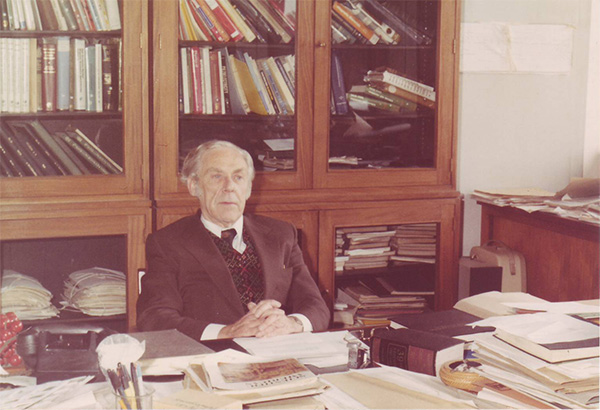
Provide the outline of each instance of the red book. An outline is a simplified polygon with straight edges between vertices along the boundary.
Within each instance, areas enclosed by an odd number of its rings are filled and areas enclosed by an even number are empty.
[[[57,64],[56,60],[57,46],[56,42],[52,42],[50,39],[45,38],[42,45],[42,106],[44,111],[56,111],[56,74]]]
[[[220,60],[220,52],[212,49],[209,53],[210,70],[211,78],[211,90],[213,106],[213,114],[222,114],[221,84],[221,70],[219,66]]]
[[[216,0],[205,0],[207,5],[221,24],[224,30],[226,31],[233,41],[239,41],[244,38],[240,31],[222,7],[218,3]]]
[[[199,47],[189,47],[190,55],[189,62],[191,66],[193,97],[193,101],[192,112],[196,114],[202,114],[204,111],[203,103],[202,84],[202,72],[201,53]]]
[[[191,0],[187,0],[188,5],[190,10],[190,13],[192,17],[196,22],[198,27],[202,31],[206,38],[210,40],[212,36],[206,24],[203,20],[199,15],[195,8],[195,6],[192,2]]]
[[[226,31],[222,27],[214,14],[208,6],[203,0],[190,0],[191,9],[199,15],[212,34],[215,39],[220,42],[225,42],[229,41],[230,37]]]

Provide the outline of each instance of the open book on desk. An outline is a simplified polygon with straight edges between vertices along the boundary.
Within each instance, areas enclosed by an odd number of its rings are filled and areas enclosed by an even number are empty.
[[[232,350],[226,350],[205,357],[190,365],[186,371],[186,376],[184,384],[188,387],[235,398],[246,404],[269,401],[286,398],[308,396],[321,393],[326,386],[318,378],[296,359],[282,359],[274,360],[261,358]]]

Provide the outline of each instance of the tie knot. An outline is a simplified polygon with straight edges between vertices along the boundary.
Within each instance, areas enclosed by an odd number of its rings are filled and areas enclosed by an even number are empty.
[[[234,237],[235,239],[236,234],[236,230],[232,228],[233,229],[229,229],[221,231],[221,239],[225,240],[226,241],[231,245],[233,242]]]

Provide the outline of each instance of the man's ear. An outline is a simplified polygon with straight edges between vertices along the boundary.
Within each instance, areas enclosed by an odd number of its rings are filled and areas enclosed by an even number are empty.
[[[187,183],[187,187],[189,192],[192,196],[197,197],[199,196],[200,189],[198,185],[198,181],[197,178],[188,178]]]

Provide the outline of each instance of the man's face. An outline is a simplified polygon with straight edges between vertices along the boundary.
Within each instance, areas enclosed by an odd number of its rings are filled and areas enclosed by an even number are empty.
[[[198,175],[198,188],[200,204],[203,216],[210,221],[222,227],[230,227],[242,215],[249,192],[249,170],[246,162],[241,154],[231,148],[217,148],[207,153]]]

